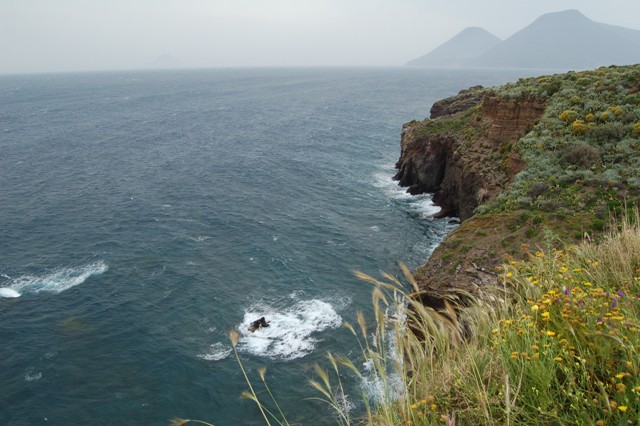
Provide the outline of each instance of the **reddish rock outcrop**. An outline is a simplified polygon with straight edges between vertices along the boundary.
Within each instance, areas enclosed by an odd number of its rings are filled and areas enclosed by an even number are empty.
[[[478,205],[497,196],[512,180],[515,175],[524,168],[524,164],[512,147],[514,143],[528,131],[544,112],[545,104],[541,100],[525,98],[508,99],[495,96],[479,87],[474,87],[454,97],[437,102],[432,110],[432,118],[421,122],[413,121],[403,127],[400,158],[396,165],[398,172],[395,177],[412,194],[433,193],[435,203],[442,208],[440,216],[459,216],[463,221],[471,216]]]
[[[459,216],[463,222],[461,226],[449,235],[434,252],[428,262],[415,272],[423,303],[435,307],[442,303],[442,294],[479,294],[480,289],[497,285],[495,267],[503,262],[501,256],[503,243],[512,236],[509,226],[513,218],[507,213],[502,215],[474,216],[474,210],[481,204],[493,199],[508,187],[517,173],[526,166],[512,146],[531,129],[544,112],[545,104],[542,100],[527,98],[504,98],[477,87],[463,92],[458,96],[435,103],[432,118],[421,122],[415,121],[405,124],[402,134],[400,158],[396,165],[398,172],[395,178],[412,193],[434,193],[434,202],[442,208],[439,216]]]
[[[430,110],[430,118],[433,119],[443,116],[453,115],[454,113],[465,111],[475,106],[481,102],[484,93],[483,86],[478,85],[462,90],[455,96],[436,101],[432,106]]]

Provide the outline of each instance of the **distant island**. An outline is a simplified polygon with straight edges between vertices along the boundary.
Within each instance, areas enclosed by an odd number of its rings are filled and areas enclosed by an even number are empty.
[[[512,68],[570,69],[585,69],[614,64],[625,65],[640,63],[640,31],[592,21],[576,9],[542,15],[529,25],[503,41],[482,28],[472,27],[465,29],[443,44],[425,55],[410,61],[405,65],[432,67],[489,67]]]

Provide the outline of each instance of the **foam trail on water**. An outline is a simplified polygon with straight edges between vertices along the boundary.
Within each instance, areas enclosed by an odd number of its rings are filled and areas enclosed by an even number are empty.
[[[14,279],[9,282],[8,288],[1,289],[0,296],[5,297],[17,297],[22,294],[26,293],[37,294],[41,292],[59,293],[73,287],[83,283],[92,276],[101,274],[108,270],[107,264],[101,261],[78,267],[68,268],[57,268],[43,275],[36,276],[28,275],[24,275]],[[8,296],[4,294],[11,294],[8,290],[18,294],[18,296]]]
[[[407,203],[410,209],[415,211],[421,213],[423,217],[430,217],[438,213],[441,209],[433,203],[431,194],[425,194],[413,195],[407,192],[405,188],[399,186],[397,181],[393,180],[393,167],[383,166],[384,170],[373,174],[374,186],[381,189],[388,198],[394,200],[404,203]]]
[[[232,348],[218,341],[217,343],[210,345],[210,349],[209,352],[197,355],[197,357],[207,361],[218,361],[226,358],[232,353]]]
[[[341,327],[342,319],[328,302],[315,300],[299,301],[292,306],[283,310],[279,310],[267,305],[261,305],[253,306],[245,312],[243,321],[238,327],[241,334],[238,349],[255,355],[290,360],[302,357],[312,352],[318,341],[314,334],[329,329]],[[247,331],[252,321],[264,316],[271,326],[265,328],[261,328],[253,332]]]

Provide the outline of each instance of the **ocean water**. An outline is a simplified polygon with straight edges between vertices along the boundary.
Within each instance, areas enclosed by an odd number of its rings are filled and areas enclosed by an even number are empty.
[[[0,76],[0,297],[0,405],[0,425],[163,425],[175,416],[205,420],[220,426],[264,424],[254,403],[240,397],[247,387],[227,336],[232,328],[240,331],[239,354],[251,378],[258,384],[257,368],[267,367],[266,378],[290,422],[313,425],[336,423],[326,405],[308,398],[320,396],[308,384],[315,363],[326,364],[327,351],[349,355],[359,364],[357,344],[341,324],[354,321],[357,309],[370,316],[371,287],[353,277],[352,271],[398,273],[398,260],[414,268],[425,260],[450,227],[445,220],[429,220],[428,215],[436,211],[428,196],[410,197],[392,181],[403,122],[426,117],[432,102],[475,84],[496,85],[528,74],[523,71],[391,69],[243,69]],[[355,416],[362,412],[361,394],[368,385],[345,373],[348,404]],[[264,315],[272,326],[250,334],[249,323]]]

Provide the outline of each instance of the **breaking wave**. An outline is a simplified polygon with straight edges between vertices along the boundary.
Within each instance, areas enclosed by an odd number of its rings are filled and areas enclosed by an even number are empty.
[[[337,314],[332,305],[325,301],[315,300],[300,301],[288,308],[280,310],[267,305],[259,305],[253,306],[245,312],[243,321],[238,327],[241,334],[238,349],[259,356],[289,360],[302,357],[312,352],[315,348],[318,341],[317,333],[330,329],[334,329],[342,326],[342,318]],[[269,327],[259,329],[254,332],[247,331],[251,322],[263,316],[270,322]]]
[[[91,263],[80,267],[62,268],[56,268],[42,275],[25,275],[10,280],[4,288],[0,289],[0,297],[18,297],[24,294],[37,294],[42,292],[55,293],[59,293],[81,284],[85,282],[89,277],[101,274],[108,270],[107,264],[101,261]]]
[[[385,170],[374,173],[374,186],[378,188],[382,189],[387,198],[406,204],[410,209],[420,214],[424,218],[431,217],[439,212],[441,209],[432,202],[432,194],[425,194],[415,195],[409,194],[405,188],[399,186],[397,181],[393,180],[393,174],[394,172],[393,165],[380,166]]]

